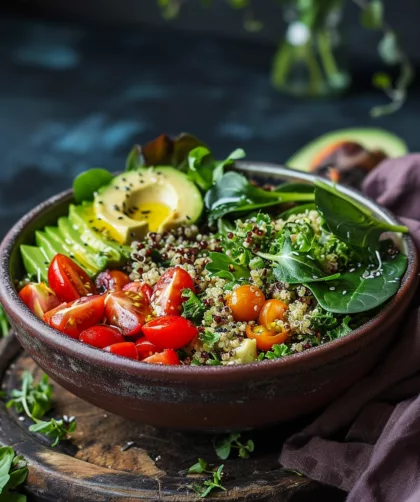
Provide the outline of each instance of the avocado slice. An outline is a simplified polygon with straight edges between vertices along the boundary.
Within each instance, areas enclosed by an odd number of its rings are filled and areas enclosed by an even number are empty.
[[[48,275],[49,261],[47,257],[41,249],[36,246],[26,245],[21,245],[20,248],[23,263],[26,270],[31,279],[40,280],[47,283],[48,281]]]
[[[64,250],[64,254],[72,259],[75,259],[82,268],[91,276],[97,275],[98,270],[96,267],[94,268],[88,263],[86,261],[83,256],[76,255],[72,246],[67,243],[59,229],[56,227],[45,226],[44,230],[47,238],[51,241],[52,245],[57,246]]]
[[[165,166],[160,166],[147,169],[142,168],[121,174],[95,196],[93,205],[96,218],[112,238],[123,244],[127,244],[135,240],[143,239],[149,231],[160,233],[182,223],[189,222],[193,223],[199,218],[203,209],[203,201],[200,191],[192,181],[183,173],[171,167]]]
[[[286,163],[287,166],[297,170],[310,171],[313,160],[317,154],[327,147],[335,143],[346,141],[358,143],[368,150],[381,150],[389,157],[396,157],[404,155],[408,152],[408,147],[402,139],[390,132],[379,128],[349,128],[330,132],[323,135],[312,141],[302,148],[289,159]]]
[[[35,240],[37,245],[47,257],[50,262],[56,254],[63,254],[67,255],[66,251],[57,243],[48,238],[45,232],[39,230],[35,232]]]
[[[75,205],[71,204],[69,208],[69,219],[75,230],[79,233],[81,241],[97,252],[101,253],[107,258],[109,266],[117,266],[122,264],[129,259],[131,252],[131,247],[122,245],[117,242],[106,238],[105,232],[100,232],[94,228],[95,217],[92,204]]]

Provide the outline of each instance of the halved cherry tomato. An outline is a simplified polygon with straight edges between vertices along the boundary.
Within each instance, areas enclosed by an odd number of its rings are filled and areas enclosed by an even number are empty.
[[[265,302],[260,312],[259,317],[259,323],[269,330],[272,328],[271,324],[276,320],[284,320],[284,314],[288,308],[287,304],[277,299],[270,299]]]
[[[53,259],[49,267],[48,274],[48,282],[50,287],[60,299],[66,302],[70,302],[87,295],[95,293],[95,287],[89,276],[83,269],[67,256],[58,253]]]
[[[187,299],[182,297],[182,291],[185,289],[190,289],[194,291],[194,283],[190,275],[183,269],[179,267],[174,267],[167,270],[160,278],[155,287],[152,297],[152,304],[158,316],[159,315],[180,315],[182,311],[182,303]]]
[[[262,291],[258,287],[250,285],[242,285],[235,289],[232,293],[227,296],[226,302],[227,306],[231,309],[233,317],[235,321],[252,321],[257,319],[265,301],[265,297]]]
[[[188,344],[198,333],[198,329],[192,322],[181,316],[161,316],[149,322],[143,326],[142,330],[146,338],[157,347],[161,349],[178,349]]]
[[[97,324],[101,323],[104,317],[104,297],[100,295],[94,295],[81,298],[72,302],[63,304],[48,312],[44,316],[44,321],[51,326],[64,333],[74,338],[78,338],[81,332]]]
[[[180,363],[179,357],[175,351],[171,349],[167,349],[160,353],[157,353],[143,360],[142,362],[155,364],[170,365],[179,365]]]
[[[148,301],[141,292],[125,291],[120,290],[108,293],[105,299],[105,314],[109,323],[120,328],[124,336],[133,336],[139,334],[147,316],[150,314],[150,305]]]
[[[280,332],[272,331],[268,330],[263,326],[259,325],[255,326],[247,325],[246,328],[246,334],[248,338],[256,340],[258,350],[267,351],[271,349],[273,345],[278,344],[284,343],[288,338],[288,331]]]
[[[120,356],[137,360],[138,356],[136,348],[134,342],[123,342],[121,343],[116,343],[104,348],[104,350]]]
[[[142,338],[142,339],[135,343],[139,358],[139,360],[142,360],[160,351],[159,350],[154,344],[153,344],[144,338]]]
[[[45,283],[41,282],[42,283],[29,283],[19,292],[19,296],[29,309],[38,317],[42,319],[45,313],[55,308],[62,303],[50,288]]]
[[[103,292],[111,290],[120,290],[130,282],[129,276],[123,272],[118,270],[106,270],[98,274],[96,278],[95,283],[97,290]]]
[[[117,329],[109,326],[103,325],[98,325],[87,329],[82,332],[79,336],[79,340],[84,343],[100,348],[104,348],[113,344],[125,342],[125,339]]]
[[[123,291],[128,291],[141,292],[148,300],[150,303],[153,292],[153,288],[149,285],[143,282],[139,282],[135,281],[137,282],[131,282],[127,284],[123,287]]]

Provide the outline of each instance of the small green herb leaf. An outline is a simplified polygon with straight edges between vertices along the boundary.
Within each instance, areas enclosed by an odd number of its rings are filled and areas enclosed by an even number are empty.
[[[394,295],[398,291],[401,279],[405,272],[407,265],[407,257],[401,253],[386,261],[382,261],[381,268],[377,270],[372,269],[372,265],[367,269],[361,267],[357,267],[341,274],[338,279],[327,282],[314,282],[307,285],[321,306],[327,311],[345,314],[364,312],[377,307],[382,304]]]
[[[220,339],[220,333],[216,332],[212,332],[208,330],[207,330],[202,333],[200,333],[199,337],[200,341],[202,341],[205,346],[206,350],[211,350],[214,346]]]
[[[22,385],[21,389],[13,389],[11,392],[11,398],[6,405],[8,408],[13,407],[19,413],[25,412],[27,416],[35,421],[45,415],[52,407],[52,387],[48,382],[48,376],[44,375],[41,380],[37,385],[34,385],[32,376],[30,372],[26,371],[22,374]]]
[[[78,175],[73,182],[73,188],[75,201],[78,203],[85,201],[93,201],[94,197],[94,193],[112,181],[113,175],[107,170],[99,168],[93,168]]]
[[[250,275],[250,271],[248,267],[239,264],[225,254],[217,252],[210,252],[209,257],[211,261],[206,266],[206,270],[210,272],[211,275],[227,279],[230,281],[249,278]]]
[[[193,474],[198,474],[207,472],[211,472],[212,471],[208,471],[208,463],[204,460],[202,458],[198,458],[198,462],[190,467],[188,470],[188,473]]]
[[[67,438],[67,435],[75,431],[76,427],[76,421],[66,422],[62,419],[58,420],[52,419],[49,421],[39,421],[28,428],[32,432],[36,432],[44,435],[53,440],[52,447],[54,447],[62,440]]]
[[[333,340],[344,336],[348,334],[352,331],[352,329],[349,325],[350,320],[351,322],[351,317],[349,316],[345,316],[340,325],[335,328],[328,331],[328,335],[332,341]]]
[[[248,440],[244,445],[240,440],[242,434],[235,432],[226,435],[222,435],[215,438],[213,442],[216,453],[220,459],[225,460],[230,456],[232,449],[238,449],[238,457],[245,459],[249,458],[249,453],[254,452],[254,443],[252,440]]]
[[[200,324],[203,319],[204,314],[206,309],[204,305],[191,289],[185,289],[182,293],[182,297],[188,299],[182,304],[183,310],[182,315],[188,319],[192,320],[196,324]]]
[[[259,357],[259,360],[268,359],[277,359],[288,355],[292,353],[290,347],[283,343],[282,344],[278,344],[274,345],[273,346],[271,350],[266,352],[262,352]]]

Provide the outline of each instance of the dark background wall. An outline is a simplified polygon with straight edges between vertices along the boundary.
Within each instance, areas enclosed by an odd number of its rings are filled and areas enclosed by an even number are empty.
[[[213,8],[204,8],[198,0],[187,0],[177,19],[169,21],[164,20],[157,5],[157,0],[36,0],[25,1],[7,0],[4,4],[10,11],[30,13],[55,18],[81,20],[90,23],[135,26],[141,31],[143,25],[163,26],[167,29],[176,29],[212,33],[231,38],[248,39],[263,43],[275,44],[284,30],[281,2],[274,0],[254,0],[255,12],[265,25],[259,33],[250,33],[243,30],[242,14],[228,6],[225,0],[213,0]],[[403,38],[405,46],[413,59],[420,64],[420,55],[418,39],[420,16],[420,0],[384,0],[386,18]],[[359,22],[360,9],[350,0],[345,1],[344,30],[348,43],[350,59],[355,63],[361,60],[371,61],[377,58],[375,43],[377,36],[361,28]]]

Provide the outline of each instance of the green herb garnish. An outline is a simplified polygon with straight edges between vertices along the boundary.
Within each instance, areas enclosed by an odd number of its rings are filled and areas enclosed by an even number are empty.
[[[195,294],[191,289],[186,289],[182,291],[182,297],[188,299],[182,304],[183,310],[182,315],[188,319],[192,320],[196,324],[200,324],[203,319],[204,314],[206,310],[205,306],[199,298]]]
[[[216,453],[220,459],[225,460],[230,456],[232,449],[238,449],[238,457],[245,459],[249,458],[249,454],[254,451],[254,442],[250,439],[245,443],[240,442],[241,433],[234,432],[227,435],[217,436],[213,442]]]
[[[27,498],[26,495],[21,494],[16,491],[26,480],[28,474],[28,470],[26,462],[22,456],[16,456],[14,451],[11,447],[5,446],[0,448],[0,502],[26,502]]]
[[[212,471],[208,469],[208,464],[203,459],[199,458],[197,463],[190,467],[187,471],[191,474],[202,474],[200,473],[212,474],[212,479],[207,480],[200,483],[195,483],[186,486],[191,489],[196,493],[202,498],[204,498],[208,496],[212,490],[216,489],[216,488],[221,490],[226,491],[226,489],[222,484],[222,473],[224,465],[219,466],[216,471]]]
[[[13,389],[11,392],[11,399],[6,403],[7,408],[13,407],[19,413],[25,413],[34,423],[28,428],[32,432],[38,432],[54,440],[51,446],[56,446],[61,440],[66,438],[68,433],[73,432],[76,428],[76,423],[75,419],[68,421],[52,419],[48,421],[39,420],[52,408],[52,385],[48,383],[48,376],[44,375],[39,383],[35,385],[31,373],[26,370],[22,375],[22,384],[21,389]]]

